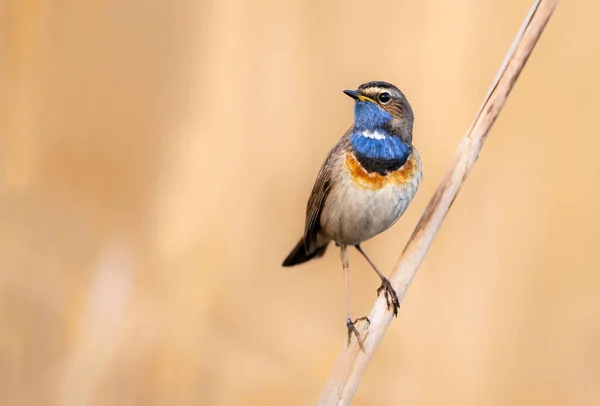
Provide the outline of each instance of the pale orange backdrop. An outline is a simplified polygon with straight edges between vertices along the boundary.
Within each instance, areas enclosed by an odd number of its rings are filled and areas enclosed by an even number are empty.
[[[389,273],[487,90],[532,2],[528,1],[276,1],[124,1],[3,0],[0,6],[0,405],[313,405],[346,338],[343,275],[335,246],[321,260],[290,270],[279,265],[303,231],[306,201],[321,161],[352,121],[352,101],[341,92],[371,80],[392,81],[406,93],[416,113],[414,140],[424,163],[424,182],[408,212],[392,229],[363,245],[378,265]],[[600,405],[600,41],[599,3],[567,0],[559,5],[498,120],[469,179],[462,190],[356,394],[355,405]],[[355,317],[369,314],[379,282],[366,263],[353,251],[351,258],[351,291]]]

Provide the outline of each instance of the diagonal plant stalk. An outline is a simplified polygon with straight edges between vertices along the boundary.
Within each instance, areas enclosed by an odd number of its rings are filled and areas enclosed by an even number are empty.
[[[396,266],[389,279],[402,300],[453,202],[477,159],[485,141],[508,96],[555,8],[559,0],[536,0],[528,14],[500,68],[498,73],[470,127],[460,143],[448,168],[402,253]],[[371,322],[363,342],[365,352],[359,351],[359,346],[354,340],[348,348],[345,344],[331,372],[318,401],[318,406],[349,405],[372,358],[392,320],[393,312],[387,311],[384,297],[380,294],[369,316]]]

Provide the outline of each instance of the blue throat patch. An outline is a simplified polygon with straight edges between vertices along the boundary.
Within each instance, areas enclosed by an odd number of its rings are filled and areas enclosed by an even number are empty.
[[[392,120],[392,115],[371,102],[356,101],[355,106],[354,120],[356,129],[361,130],[374,130],[382,127],[386,123]]]
[[[392,136],[380,129],[379,133],[384,135],[384,139],[375,139],[364,136],[359,132],[354,132],[350,137],[351,144],[357,153],[367,158],[385,160],[399,160],[405,162],[408,158],[410,154],[410,147],[403,142],[400,138]]]
[[[355,107],[355,131],[350,137],[350,142],[356,153],[368,159],[401,161],[402,165],[408,158],[410,154],[410,147],[398,137],[391,135],[383,129],[383,125],[392,119],[391,115],[373,103],[369,102],[363,102],[357,101]],[[369,133],[370,137],[365,135]]]

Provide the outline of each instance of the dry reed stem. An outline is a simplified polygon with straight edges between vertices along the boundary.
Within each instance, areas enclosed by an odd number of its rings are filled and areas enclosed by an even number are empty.
[[[487,137],[508,96],[555,8],[559,0],[537,0],[532,7],[516,37],[489,91],[472,124],[456,150],[453,160],[434,194],[400,257],[397,265],[389,278],[401,301],[402,300],[456,196],[474,164]],[[365,352],[360,351],[355,339],[348,348],[345,343],[318,401],[320,406],[349,405],[375,352],[392,320],[392,311],[387,311],[384,297],[380,294],[369,316],[371,322],[364,339]]]

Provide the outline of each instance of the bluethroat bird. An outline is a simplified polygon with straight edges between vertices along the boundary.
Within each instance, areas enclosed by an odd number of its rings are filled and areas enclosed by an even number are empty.
[[[360,320],[370,321],[365,316],[352,321],[348,288],[349,255],[347,246],[354,246],[376,272],[382,282],[376,293],[384,292],[388,310],[392,309],[396,317],[399,307],[399,298],[389,281],[377,268],[359,244],[389,229],[404,213],[416,193],[422,178],[422,167],[419,155],[412,143],[413,111],[405,95],[394,85],[379,80],[360,85],[357,90],[344,90],[344,93],[355,100],[353,124],[330,151],[319,171],[307,205],[304,235],[283,262],[284,267],[297,265],[323,256],[330,242],[334,242],[341,249],[341,260],[345,278],[348,344],[353,333],[364,351],[355,323]]]

